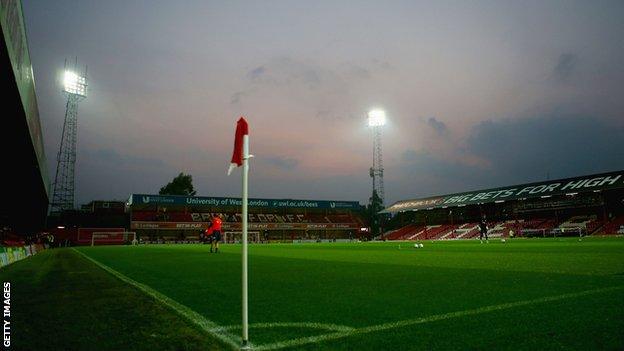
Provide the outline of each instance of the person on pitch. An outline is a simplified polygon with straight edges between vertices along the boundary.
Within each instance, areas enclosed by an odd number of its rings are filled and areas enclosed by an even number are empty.
[[[487,243],[489,243],[488,236],[488,227],[485,216],[483,216],[479,224],[480,236],[480,241],[482,244],[483,240],[484,235]]]
[[[212,234],[213,232],[211,228],[212,226],[212,221],[208,220],[207,223],[207,227],[200,235],[201,243],[204,244],[211,243],[212,241]]]
[[[207,230],[212,233],[211,243],[211,247],[210,252],[218,253],[219,245],[220,240],[221,242],[221,236],[222,216],[219,214],[215,214],[213,217],[212,222],[210,226]]]

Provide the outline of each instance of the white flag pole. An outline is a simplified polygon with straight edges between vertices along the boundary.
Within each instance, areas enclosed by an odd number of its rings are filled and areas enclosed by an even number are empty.
[[[248,349],[248,283],[248,223],[248,170],[249,148],[249,139],[248,135],[243,135],[243,158],[242,187],[242,235],[243,239],[242,246],[242,349]]]

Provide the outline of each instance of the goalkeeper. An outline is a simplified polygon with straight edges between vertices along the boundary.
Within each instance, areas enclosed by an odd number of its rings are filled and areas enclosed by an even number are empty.
[[[482,244],[483,240],[484,235],[485,236],[486,242],[489,243],[488,236],[488,230],[489,230],[485,216],[483,216],[479,224],[480,236],[480,241]]]

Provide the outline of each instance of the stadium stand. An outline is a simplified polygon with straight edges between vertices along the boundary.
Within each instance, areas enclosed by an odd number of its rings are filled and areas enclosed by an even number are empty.
[[[424,239],[433,240],[441,239],[447,232],[451,231],[456,228],[455,227],[454,225],[448,225],[442,224],[444,225],[439,225],[427,226],[426,230],[421,234],[424,235]]]
[[[263,241],[321,240],[354,239],[363,235],[362,227],[366,227],[360,215],[361,207],[358,202],[278,199],[250,199],[248,220],[250,233],[254,233],[254,238],[261,236]],[[197,242],[201,234],[215,214],[223,215],[223,232],[230,238],[240,235],[242,217],[240,211],[240,199],[233,198],[169,196],[133,194],[127,203],[130,213],[130,231],[136,231],[141,240],[153,242]]]
[[[513,237],[532,236],[548,236],[563,233],[581,233],[585,235],[600,234],[624,234],[624,216],[616,218],[608,223],[593,216],[572,216],[558,225],[555,219],[510,220],[493,222],[489,222],[488,236],[492,238],[509,238],[513,232]],[[384,233],[383,240],[436,240],[469,239],[479,236],[478,223],[469,222],[456,225],[447,224],[422,226],[412,224]]]
[[[478,236],[479,232],[479,230],[478,223],[465,223],[461,225],[455,230],[456,237],[455,235],[456,240],[457,239],[469,239]]]
[[[396,230],[390,231],[384,234],[383,238],[387,240],[411,240],[415,234],[420,232],[424,228],[421,226],[419,226],[412,224],[403,227]]]
[[[586,231],[587,235],[590,235],[596,233],[604,226],[607,221],[597,218],[595,218],[586,224]]]
[[[478,222],[485,216],[489,227],[489,237],[494,238],[545,236],[605,235],[624,234],[624,171],[613,172],[491,189],[439,196],[421,199],[398,201],[381,212],[393,214],[388,226],[390,230],[381,237],[385,240],[441,240],[474,238],[479,236]]]
[[[558,228],[563,229],[575,229],[579,228],[586,229],[588,224],[596,221],[597,216],[582,215],[584,216],[574,216],[565,221],[558,226]]]
[[[604,225],[604,227],[601,233],[607,235],[624,234],[624,215],[613,218],[611,221],[610,221]]]
[[[268,223],[363,223],[359,217],[348,214],[283,214],[266,212],[260,213],[252,213],[248,215],[251,222]],[[164,212],[150,211],[132,211],[132,221],[155,221],[188,222],[208,222],[216,214],[222,214],[227,222],[242,222],[242,217],[240,212],[193,212],[171,211]]]
[[[469,222],[456,225],[448,224],[421,226],[411,224],[398,229],[386,232],[383,237],[384,240],[438,240],[467,239],[474,238],[479,236],[479,230],[478,223]],[[531,221],[517,220],[508,220],[510,221],[490,222],[489,225],[488,235],[492,238],[509,238],[512,232],[516,236],[522,236],[522,232],[526,230],[530,230],[541,233],[546,232],[553,229],[553,220],[537,220]],[[571,230],[572,226],[565,229]]]

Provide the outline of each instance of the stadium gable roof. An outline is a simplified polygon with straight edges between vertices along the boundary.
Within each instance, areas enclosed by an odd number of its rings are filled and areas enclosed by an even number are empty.
[[[416,199],[399,201],[385,209],[380,213],[392,213],[417,210],[470,205],[494,202],[499,202],[566,194],[624,188],[624,170],[612,172],[541,182],[530,183],[505,187],[459,193]]]
[[[147,205],[151,204],[166,205],[193,206],[212,206],[216,207],[223,206],[241,206],[242,203],[241,198],[227,197],[210,197],[188,196],[156,195],[140,194],[132,194],[127,205]],[[361,205],[356,201],[339,201],[317,200],[283,199],[267,199],[249,198],[248,207],[279,208],[323,209],[358,209]]]

